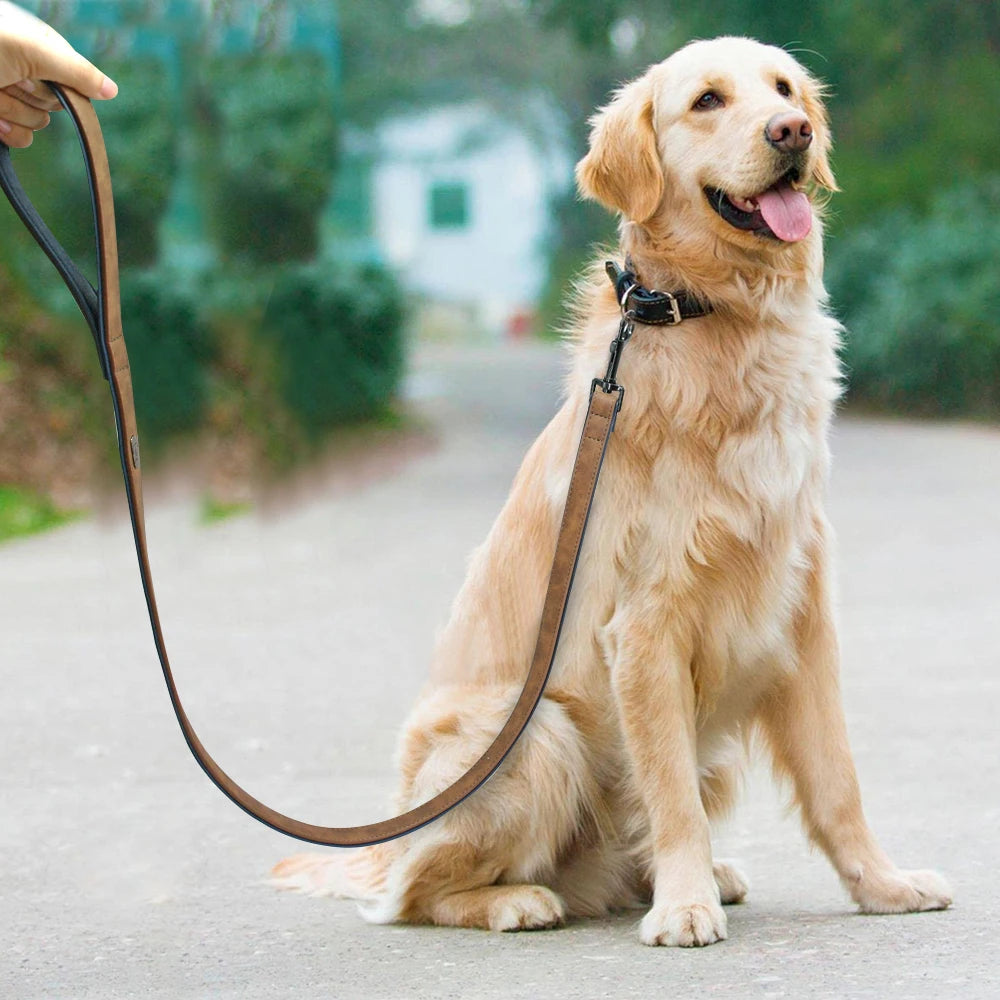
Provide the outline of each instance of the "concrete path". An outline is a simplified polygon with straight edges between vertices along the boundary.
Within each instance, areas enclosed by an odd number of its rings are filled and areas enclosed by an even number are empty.
[[[957,903],[949,913],[871,918],[856,916],[825,859],[811,852],[763,771],[753,773],[744,804],[717,838],[717,854],[740,859],[753,882],[748,904],[729,910],[730,941],[702,951],[648,950],[637,943],[635,915],[522,935],[365,925],[348,902],[276,894],[262,882],[269,866],[299,846],[250,821],[213,788],[190,759],[171,715],[147,630],[129,537],[120,518],[91,521],[0,549],[0,998],[339,998],[813,998],[994,998],[1000,995],[1000,956],[995,929],[1000,858],[1000,431],[983,428],[850,419],[836,426],[832,516],[839,530],[845,700],[870,820],[900,865],[941,869],[953,880]],[[422,681],[433,637],[462,578],[466,555],[490,526],[524,450],[554,408],[560,358],[552,348],[526,348],[426,354],[410,384],[439,440],[354,485],[341,471],[311,496],[271,516],[249,515],[206,528],[197,525],[195,496],[152,503],[150,541],[167,635],[190,713],[222,765],[269,804],[316,822],[357,823],[385,815],[394,733]]]

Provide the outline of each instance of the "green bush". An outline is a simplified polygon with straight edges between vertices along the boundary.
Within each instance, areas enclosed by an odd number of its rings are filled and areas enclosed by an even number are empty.
[[[332,114],[333,92],[324,61],[318,54],[298,53],[256,53],[219,57],[209,62],[202,105],[207,127],[201,145],[203,152],[202,171],[209,194],[211,225],[218,243],[227,256],[265,263],[313,257],[318,246],[318,219],[329,195],[336,158],[337,127]]]
[[[924,217],[896,211],[831,242],[826,279],[835,307],[847,327],[844,359],[849,381],[849,399],[889,410],[934,415],[1000,416],[1000,176],[953,188],[937,197]]]
[[[155,271],[125,273],[122,280],[122,301],[123,321],[136,400],[137,412],[144,443],[149,442],[154,449],[172,435],[199,428],[204,418],[208,396],[207,367],[214,355],[206,324],[189,295],[180,291],[167,274]]]
[[[335,425],[373,417],[385,411],[396,390],[403,367],[403,309],[400,289],[390,275],[380,268],[370,265],[354,270],[321,268],[317,266],[289,268],[279,277],[265,311],[262,333],[274,352],[276,378],[281,398],[310,438]]]

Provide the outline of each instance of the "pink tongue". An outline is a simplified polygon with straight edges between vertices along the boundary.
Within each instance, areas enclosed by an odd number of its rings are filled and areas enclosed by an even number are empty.
[[[810,203],[805,193],[793,189],[786,183],[780,183],[755,197],[762,216],[775,235],[782,240],[790,242],[798,241],[806,237],[811,230],[812,218]]]

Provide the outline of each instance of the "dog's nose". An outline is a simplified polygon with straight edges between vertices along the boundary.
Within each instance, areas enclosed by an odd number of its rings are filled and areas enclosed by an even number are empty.
[[[813,136],[811,124],[806,116],[800,112],[784,112],[776,115],[770,119],[765,127],[765,137],[770,144],[776,148],[791,152],[800,152],[805,150],[811,143]]]

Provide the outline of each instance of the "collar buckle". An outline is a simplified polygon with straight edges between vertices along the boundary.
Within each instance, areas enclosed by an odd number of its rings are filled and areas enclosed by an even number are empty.
[[[656,292],[654,289],[654,294],[661,295],[667,301],[670,310],[669,319],[665,320],[665,325],[672,326],[680,324],[684,318],[682,314],[679,302],[677,298],[673,293],[667,292]]]

